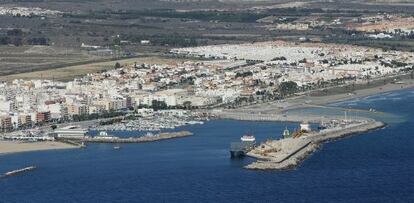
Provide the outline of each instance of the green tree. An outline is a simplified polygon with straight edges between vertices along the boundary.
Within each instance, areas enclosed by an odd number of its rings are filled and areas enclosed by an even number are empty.
[[[191,101],[185,101],[183,104],[184,108],[188,110],[189,109],[191,109],[192,105]]]
[[[152,106],[151,106],[154,110],[158,110],[167,109],[168,105],[167,107],[167,104],[163,101],[152,100]]]
[[[58,127],[55,125],[51,125],[51,129],[54,130]]]
[[[120,45],[120,40],[121,42],[120,37],[119,39],[118,37],[114,39],[113,42],[114,45]]]
[[[287,81],[289,82],[282,82],[279,87],[280,94],[283,96],[286,96],[291,95],[297,92],[298,88],[297,83],[296,83],[292,81]]]
[[[115,69],[117,69],[121,68],[121,64],[118,62],[116,62],[114,66]]]

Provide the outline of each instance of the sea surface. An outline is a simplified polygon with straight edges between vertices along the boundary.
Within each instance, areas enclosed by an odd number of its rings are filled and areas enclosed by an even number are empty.
[[[306,160],[297,169],[288,171],[256,171],[246,170],[241,167],[249,163],[253,159],[231,160],[228,149],[230,142],[239,140],[240,136],[246,133],[254,134],[259,141],[280,138],[285,127],[292,129],[299,127],[297,123],[261,122],[247,122],[224,120],[209,121],[203,125],[196,125],[179,128],[194,132],[195,136],[149,143],[133,144],[124,144],[120,150],[114,150],[112,144],[91,144],[85,149],[23,153],[0,156],[0,173],[31,165],[37,165],[37,170],[0,180],[0,202],[226,202],[414,202],[414,90],[387,93],[353,100],[330,105],[351,108],[375,109],[383,113],[364,113],[364,116],[371,116],[385,121],[390,125],[386,128],[328,143]],[[318,111],[329,111],[325,109],[306,109],[304,113],[314,113]]]

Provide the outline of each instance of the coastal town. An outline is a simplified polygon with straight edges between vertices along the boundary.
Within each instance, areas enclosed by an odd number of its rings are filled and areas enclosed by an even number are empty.
[[[0,202],[155,202],[390,202],[414,202],[414,135],[414,0],[311,0],[29,0],[2,0],[0,4]]]
[[[326,106],[329,103],[413,86],[414,70],[414,52],[407,47],[399,49],[394,45],[388,47],[389,40],[409,40],[413,38],[414,18],[407,13],[381,12],[359,15],[345,10],[344,16],[333,16],[327,11],[316,9],[299,9],[311,3],[295,2],[280,5],[276,8],[258,6],[244,10],[252,13],[242,13],[255,20],[241,18],[239,23],[254,23],[256,29],[284,37],[269,37],[257,40],[237,38],[257,35],[253,34],[228,35],[224,38],[215,36],[219,43],[182,37],[163,39],[149,35],[135,37],[131,34],[117,32],[105,33],[105,44],[90,38],[99,36],[99,30],[87,33],[88,38],[77,38],[75,43],[68,45],[59,44],[66,49],[59,49],[53,44],[61,41],[44,37],[45,30],[39,31],[35,37],[28,30],[5,28],[1,43],[17,47],[26,43],[34,45],[24,52],[37,58],[47,52],[46,58],[38,71],[23,77],[19,74],[2,77],[0,84],[0,137],[9,149],[2,153],[26,151],[31,143],[38,145],[31,150],[82,148],[88,143],[134,143],[186,137],[194,134],[180,129],[194,125],[202,125],[211,120],[235,120],[309,123],[338,122],[343,124],[329,127],[338,131],[327,136],[321,131],[304,130],[302,134],[259,145],[249,145],[248,150],[238,143],[237,152],[260,160],[246,167],[254,169],[258,168],[285,169],[286,162],[277,166],[268,163],[262,164],[261,160],[280,161],[278,153],[293,155],[291,150],[306,154],[334,135],[338,137],[354,133],[348,129],[350,125],[363,132],[383,125],[363,116],[356,116],[360,112],[378,113],[376,109],[355,109]],[[96,12],[91,15],[87,12],[72,12],[63,8],[53,7],[49,9],[30,6],[5,5],[0,8],[0,16],[19,21],[34,20],[51,21],[62,28],[67,24],[103,23],[103,19],[110,19],[106,25],[121,24],[116,20],[138,15],[154,15],[143,10],[137,13],[126,10]],[[101,63],[90,63],[73,59],[74,70],[46,65],[46,61],[53,63],[49,54],[55,54],[59,58],[74,54],[77,49],[79,53],[70,57],[88,59]],[[328,108],[335,111],[336,115],[298,113],[295,109]],[[186,11],[157,11],[153,18],[180,15]],[[19,67],[7,52],[5,60],[11,60],[8,74],[25,70],[13,69]],[[194,18],[194,22],[182,17],[181,22],[196,23],[205,18],[189,13],[189,18]],[[342,118],[342,112],[355,114],[353,121]],[[218,29],[221,20],[210,20],[213,29]],[[145,22],[168,22],[163,19],[146,19]],[[131,137],[119,136],[119,132],[137,134]],[[280,15],[272,9],[278,10],[287,15]],[[226,24],[224,30],[236,25]],[[307,15],[314,12],[321,15]],[[238,40],[219,40],[233,38]],[[269,157],[262,154],[274,154]],[[197,27],[202,31],[207,28]]]
[[[412,74],[414,58],[411,52],[389,51],[357,46],[310,43],[296,44],[277,41],[250,44],[212,46],[176,49],[171,50],[172,54],[182,57],[198,57],[181,63],[161,64],[115,64],[112,70],[91,74],[66,82],[39,79],[29,80],[16,80],[0,83],[0,125],[3,132],[27,129],[47,125],[114,117],[159,118],[170,116],[178,118],[191,117],[195,120],[207,119],[217,109],[234,109],[246,105],[281,100],[315,90],[326,89],[330,87],[349,85],[349,93],[353,93],[356,85],[403,74]]]
[[[67,82],[43,79],[22,80],[17,79],[0,83],[0,124],[4,139],[46,141],[53,141],[57,139],[77,139],[77,136],[87,136],[88,131],[139,131],[148,132],[172,130],[177,127],[194,124],[203,124],[203,121],[216,118],[245,120],[296,121],[321,122],[317,117],[299,115],[295,117],[284,114],[284,109],[290,109],[295,101],[285,102],[286,99],[309,95],[311,92],[324,90],[327,95],[330,88],[346,87],[349,95],[354,95],[358,85],[383,80],[385,85],[387,78],[393,78],[392,83],[401,83],[394,78],[403,75],[412,75],[414,60],[412,52],[390,51],[358,46],[315,43],[294,43],[278,41],[247,44],[206,46],[175,49],[170,50],[171,57],[186,58],[183,62],[160,64],[121,64],[116,62],[111,70],[88,74]],[[252,105],[263,105],[276,102],[276,106],[266,112],[243,110]],[[302,103],[310,105],[312,101],[306,100]]]

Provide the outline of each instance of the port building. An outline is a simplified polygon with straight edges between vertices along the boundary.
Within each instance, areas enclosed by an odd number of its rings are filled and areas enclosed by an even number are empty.
[[[81,127],[75,126],[65,126],[67,127],[60,128],[55,130],[54,132],[56,137],[61,138],[70,138],[74,139],[78,138],[79,139],[83,138],[88,135],[88,130],[80,128]]]

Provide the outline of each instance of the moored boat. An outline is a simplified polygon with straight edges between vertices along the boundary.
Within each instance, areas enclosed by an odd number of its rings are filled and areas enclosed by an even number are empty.
[[[240,141],[247,142],[255,142],[255,137],[252,135],[245,135],[240,138],[242,140]]]

